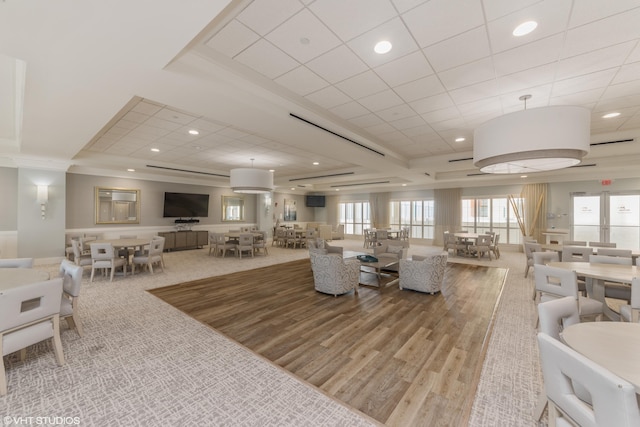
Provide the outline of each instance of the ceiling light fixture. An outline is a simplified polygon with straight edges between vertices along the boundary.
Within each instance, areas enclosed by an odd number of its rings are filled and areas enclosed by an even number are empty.
[[[151,148],[151,150],[149,151],[155,152],[159,152],[161,151],[157,148]]]
[[[255,169],[253,167],[254,158],[251,159],[252,164],[252,168],[238,168],[230,170],[230,185],[233,191],[237,193],[254,194],[260,194],[269,193],[274,190],[273,179],[273,173],[267,170]]]
[[[199,135],[199,131],[194,129],[192,129],[188,131],[189,134],[194,135]]]
[[[313,162],[313,165],[317,166],[318,164],[319,166],[319,162]]]
[[[611,112],[613,113],[609,113],[602,116],[602,118],[609,119],[607,118],[612,118],[620,116],[621,113],[617,112]]]
[[[590,152],[590,112],[587,108],[572,106],[551,106],[526,110],[526,102],[532,95],[525,95],[518,98],[525,103],[525,110],[504,115],[486,122],[474,131],[473,161],[475,166],[485,173],[505,174],[510,173],[527,173],[561,169],[579,164],[583,156]]]
[[[466,140],[464,137],[459,137],[455,139],[455,142],[462,142]]]
[[[523,36],[528,34],[535,30],[538,24],[534,21],[527,21],[519,25],[513,30],[512,34],[517,37]]]
[[[385,54],[389,52],[392,48],[392,44],[388,41],[384,40],[377,43],[374,48],[374,51],[379,54]]]

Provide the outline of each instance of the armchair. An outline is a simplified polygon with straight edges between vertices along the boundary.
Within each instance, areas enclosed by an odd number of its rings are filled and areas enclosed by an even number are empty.
[[[335,240],[344,239],[344,224],[338,224],[334,230],[332,230],[331,237],[332,240]]]
[[[340,256],[310,252],[311,265],[314,279],[314,286],[316,291],[336,296],[347,293],[353,289],[357,295],[358,290],[360,267],[360,263],[356,260],[345,260]]]
[[[306,242],[310,253],[312,252],[322,254],[324,255],[329,254],[339,255],[341,258],[343,254],[343,247],[337,246],[332,246],[327,243],[321,239],[310,239]]]
[[[395,240],[378,240],[378,246],[374,246],[373,251],[373,255],[377,258],[395,258],[399,260],[406,259],[408,254],[409,241]],[[393,270],[397,269],[397,267],[389,267]]]
[[[432,294],[441,291],[444,279],[448,255],[445,251],[439,254],[426,256],[413,256],[411,260],[402,258],[399,262],[399,289],[410,289],[422,292],[428,292]]]

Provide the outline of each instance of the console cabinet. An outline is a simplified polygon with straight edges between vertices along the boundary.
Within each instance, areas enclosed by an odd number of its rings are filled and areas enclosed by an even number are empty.
[[[164,248],[166,251],[177,250],[201,248],[208,244],[208,231],[175,231],[173,232],[159,232],[158,235],[165,238],[165,243]]]

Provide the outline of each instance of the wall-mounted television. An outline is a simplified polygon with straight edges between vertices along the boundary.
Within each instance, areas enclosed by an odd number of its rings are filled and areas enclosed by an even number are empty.
[[[203,194],[181,193],[165,192],[164,197],[164,202],[163,217],[187,217],[191,218],[196,217],[208,217],[209,199],[209,194]]]
[[[325,207],[325,196],[323,195],[306,195],[305,198],[305,205],[308,207]]]

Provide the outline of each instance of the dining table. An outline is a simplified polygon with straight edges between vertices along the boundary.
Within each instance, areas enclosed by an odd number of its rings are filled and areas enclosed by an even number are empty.
[[[588,296],[602,302],[604,314],[611,320],[619,320],[620,316],[607,305],[605,298],[605,281],[615,282],[630,285],[634,277],[640,277],[640,268],[634,265],[627,265],[596,263],[582,262],[552,262],[547,264],[552,267],[573,271],[579,276],[591,279],[593,285],[590,293],[588,286],[587,288]]]
[[[19,286],[43,281],[51,279],[49,273],[45,271],[29,268],[0,268],[0,292]]]
[[[607,369],[616,375],[632,384],[635,388],[637,394],[640,394],[640,364],[637,359],[640,352],[640,323],[614,322],[602,322],[587,322],[574,324],[562,330],[561,337],[565,343],[579,353]]]

